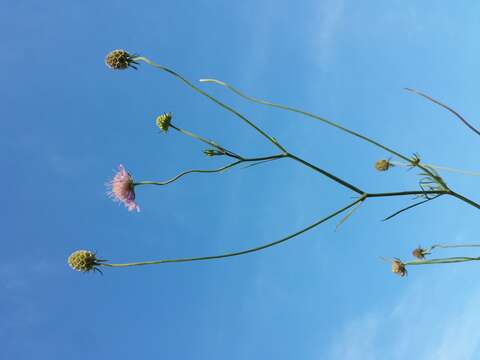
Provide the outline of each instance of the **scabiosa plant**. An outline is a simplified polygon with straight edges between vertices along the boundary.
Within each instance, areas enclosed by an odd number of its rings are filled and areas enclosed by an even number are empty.
[[[109,189],[108,194],[114,201],[122,202],[129,211],[140,211],[139,207],[135,201],[135,192],[134,190],[135,184],[132,177],[125,169],[123,165],[119,165],[118,170],[113,179],[106,184]]]
[[[385,171],[394,166],[403,166],[420,169],[423,178],[419,181],[420,189],[379,193],[369,192],[295,155],[280,144],[278,140],[260,128],[235,109],[214,97],[179,74],[142,56],[132,55],[124,50],[114,50],[107,55],[105,62],[109,68],[117,70],[136,68],[133,64],[145,63],[174,77],[190,88],[241,120],[273,145],[280,153],[268,156],[252,157],[243,157],[210,140],[178,127],[171,123],[172,117],[171,113],[165,113],[156,119],[156,125],[164,132],[171,129],[211,146],[204,153],[208,156],[225,155],[224,159],[233,158],[233,162],[215,169],[195,169],[184,171],[169,180],[163,181],[144,181],[136,182],[121,164],[118,171],[108,185],[110,189],[109,194],[116,201],[122,202],[129,211],[140,210],[135,201],[135,187],[142,185],[164,186],[178,180],[187,174],[198,173],[220,173],[246,162],[251,166],[279,159],[285,159],[294,161],[350,190],[356,194],[354,200],[326,216],[278,240],[244,250],[208,256],[157,260],[117,264],[108,264],[96,258],[94,253],[82,249],[70,256],[69,263],[76,271],[87,272],[100,266],[109,267],[125,267],[210,260],[234,257],[256,252],[278,245],[296,237],[343,213],[346,213],[340,224],[350,217],[355,210],[369,199],[402,196],[413,196],[423,198],[423,201],[407,206],[385,219],[390,219],[403,212],[447,194],[480,210],[480,204],[452,190],[434,168],[452,171],[452,169],[424,164],[416,154],[410,158],[368,137],[309,112],[247,95],[227,83],[213,79],[201,79],[202,83],[212,83],[223,86],[242,98],[255,103],[303,115],[331,126],[380,148],[398,160],[404,161],[405,163],[387,160],[378,160],[374,167],[380,171]],[[402,277],[407,275],[406,267],[413,265],[451,263],[470,261],[480,261],[480,257],[456,257],[437,259],[420,259],[415,261],[403,262],[397,258],[386,261],[390,263],[392,272]],[[414,255],[424,256],[435,247],[462,247],[465,245],[435,245],[427,249],[419,249]],[[424,95],[419,93],[421,95],[453,112],[451,109]]]

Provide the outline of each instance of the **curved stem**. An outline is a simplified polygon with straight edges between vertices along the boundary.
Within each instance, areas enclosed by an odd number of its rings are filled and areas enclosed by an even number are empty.
[[[134,186],[147,185],[161,185],[159,186],[167,185],[175,181],[188,174],[193,173],[214,173],[223,171],[235,166],[243,162],[242,160],[238,160],[225,166],[215,169],[207,170],[200,169],[196,169],[185,171],[177,175],[171,179],[163,182],[149,181],[144,181],[136,182],[133,184]]]
[[[163,182],[149,181],[142,181],[133,183],[134,186],[147,185],[157,185],[162,186],[167,185],[175,181],[188,174],[193,173],[215,173],[223,171],[233,167],[241,163],[246,162],[253,162],[269,160],[269,161],[284,158],[287,156],[283,154],[278,154],[280,155],[266,156],[268,157],[246,158],[247,159],[242,158],[239,160],[231,163],[225,166],[215,169],[206,170],[204,169],[196,169],[185,171],[177,175],[171,179]]]
[[[102,263],[98,266],[117,267],[124,267],[148,265],[152,265],[166,263],[191,262],[196,261],[210,260],[238,256],[259,251],[285,242],[306,232],[321,224],[345,211],[358,203],[363,201],[365,197],[360,197],[353,202],[314,223],[300,230],[281,239],[264,245],[241,251],[222,254],[218,255],[201,257],[172,259],[168,259],[153,261],[137,262],[121,264],[112,264]]]
[[[423,97],[447,110],[453,114],[464,123],[467,127],[478,135],[480,135],[480,131],[478,130],[469,123],[457,112],[448,106],[433,98],[421,92],[411,88],[405,88],[405,90],[409,91],[415,94]]]
[[[383,219],[382,220],[382,221],[386,221],[389,220],[398,215],[413,208],[421,205],[425,203],[433,200],[441,196],[442,196],[442,194],[438,194],[432,198],[428,198],[425,200],[418,202],[406,207],[399,210],[387,217]]]
[[[168,73],[172,75],[180,80],[188,86],[197,92],[214,102],[221,107],[237,116],[253,128],[259,133],[266,138],[282,151],[286,152],[285,148],[278,143],[274,138],[270,136],[249,120],[234,109],[220,101],[194,85],[189,81],[174,71],[158,64],[157,64],[145,57],[136,57],[132,60],[137,61],[142,61],[152,66]]]

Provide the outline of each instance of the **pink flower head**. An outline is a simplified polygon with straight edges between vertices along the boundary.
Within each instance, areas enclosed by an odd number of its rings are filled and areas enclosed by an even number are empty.
[[[135,199],[134,184],[133,179],[129,173],[125,169],[123,165],[119,165],[118,170],[114,177],[111,181],[107,183],[107,187],[111,190],[107,194],[115,201],[122,202],[129,211],[135,210],[140,211],[140,207],[136,204]]]

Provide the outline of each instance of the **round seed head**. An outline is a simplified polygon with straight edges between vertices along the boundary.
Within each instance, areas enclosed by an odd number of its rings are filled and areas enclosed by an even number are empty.
[[[407,275],[407,271],[404,264],[398,259],[394,259],[391,263],[391,268],[392,272],[400,276],[401,277],[403,277]]]
[[[167,132],[170,126],[170,125],[172,118],[172,113],[168,112],[161,115],[156,118],[156,124],[159,129],[163,132]]]
[[[375,164],[375,166],[376,170],[381,171],[387,171],[391,165],[389,161],[384,159],[382,160],[378,160]]]
[[[69,256],[68,261],[69,266],[74,270],[81,272],[88,272],[94,270],[97,265],[99,264],[94,253],[90,251],[84,250],[79,250],[74,252]]]
[[[105,64],[110,68],[114,70],[121,70],[126,69],[130,66],[136,68],[131,63],[137,63],[133,59],[134,57],[124,50],[119,49],[111,51],[106,57],[105,60]]]

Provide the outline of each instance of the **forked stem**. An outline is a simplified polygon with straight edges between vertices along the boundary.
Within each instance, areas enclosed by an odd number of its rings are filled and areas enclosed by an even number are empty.
[[[132,61],[142,61],[149,65],[168,73],[172,75],[200,94],[206,97],[221,107],[237,116],[245,122],[273,144],[282,151],[286,152],[285,148],[278,143],[274,138],[270,136],[237,111],[228,105],[225,104],[209,94],[194,85],[184,77],[172,70],[166,67],[159,65],[145,57],[135,57]]]

